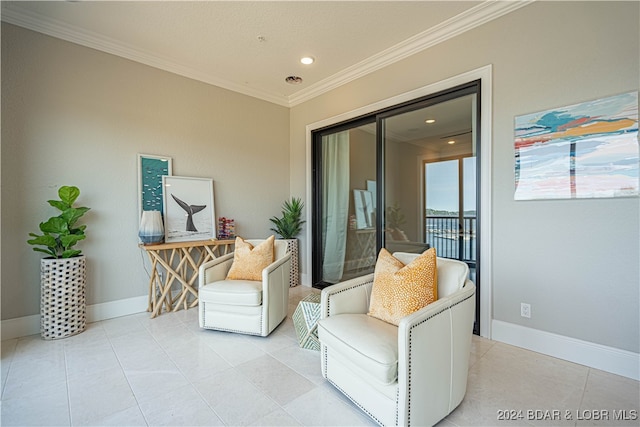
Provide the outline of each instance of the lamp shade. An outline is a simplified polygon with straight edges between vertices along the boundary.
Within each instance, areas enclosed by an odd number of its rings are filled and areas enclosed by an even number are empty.
[[[164,240],[164,230],[162,218],[160,211],[143,211],[140,222],[139,232],[138,234],[143,244],[150,244],[159,243]]]

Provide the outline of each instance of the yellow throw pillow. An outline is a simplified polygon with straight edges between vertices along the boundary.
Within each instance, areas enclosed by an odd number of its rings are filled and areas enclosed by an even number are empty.
[[[435,248],[431,248],[424,252],[410,263],[406,265],[391,255],[386,249],[382,248],[375,266],[372,292],[369,311],[369,315],[397,326],[402,318],[416,311],[437,300],[437,279],[436,256]]]
[[[234,280],[245,280],[262,281],[262,270],[271,264],[274,258],[274,243],[275,237],[273,234],[263,242],[254,247],[243,239],[236,236],[233,263],[227,275],[227,279]]]

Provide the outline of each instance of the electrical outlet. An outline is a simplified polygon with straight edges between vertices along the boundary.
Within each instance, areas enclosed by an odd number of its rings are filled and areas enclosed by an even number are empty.
[[[527,303],[521,303],[521,316],[525,318],[531,318],[531,305]]]

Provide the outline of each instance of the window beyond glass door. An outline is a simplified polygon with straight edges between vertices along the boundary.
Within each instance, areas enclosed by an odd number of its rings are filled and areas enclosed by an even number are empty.
[[[431,247],[435,247],[438,255],[442,257],[457,259],[467,262],[471,267],[475,266],[476,258],[476,162],[476,157],[465,157],[457,159],[426,162],[424,166],[425,176],[425,200],[426,204],[425,221],[425,240]]]

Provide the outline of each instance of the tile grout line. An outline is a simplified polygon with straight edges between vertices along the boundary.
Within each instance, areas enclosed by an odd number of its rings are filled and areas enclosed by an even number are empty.
[[[579,404],[578,405],[577,410],[579,411],[582,409],[584,400],[586,393],[588,382],[592,372],[592,368],[587,368],[587,374],[585,377],[584,384],[583,386]],[[573,426],[577,426],[578,421],[576,418],[573,423]]]
[[[228,424],[214,408],[210,404],[206,398],[204,397],[200,391],[190,379],[185,376],[185,378],[189,384],[195,391],[205,404],[216,416],[223,424],[223,425],[228,426]],[[228,363],[223,357],[207,344],[207,348],[214,352],[219,357],[224,361]],[[197,334],[187,327],[187,331],[194,337],[197,338]],[[184,321],[180,321],[185,327],[187,326]],[[167,354],[168,358],[173,361],[173,359]],[[234,367],[232,366],[228,369],[233,369]],[[178,368],[182,374],[182,370],[178,367]],[[226,371],[226,369],[222,371]]]
[[[263,416],[250,421],[253,423],[258,422],[265,417],[280,410],[286,414],[301,425],[305,425],[302,421],[293,414],[288,411],[272,397],[260,389],[254,381],[240,370],[236,369],[241,365],[231,365],[230,369],[236,370],[254,389],[276,405],[277,408]],[[264,353],[264,356],[267,356],[291,370],[291,371],[304,378],[312,384],[314,388],[296,397],[297,398],[317,388],[317,385],[287,364],[274,356],[271,351],[264,349],[250,341],[246,341]],[[211,409],[225,425],[227,425],[225,420],[212,408]],[[224,357],[217,352],[212,347],[208,346],[208,347],[217,354],[224,360],[229,363]],[[198,389],[193,386],[209,407],[211,407],[204,397],[200,393]],[[286,317],[283,321],[283,324],[286,320]],[[278,327],[282,327],[281,323]]]
[[[17,345],[19,338],[14,340],[16,341],[15,342],[11,351],[11,357],[10,355],[9,365],[7,369],[5,377],[2,380],[2,387],[0,395],[0,401],[4,400],[4,394],[6,385],[13,362],[15,358],[15,353],[17,346]]]
[[[67,393],[67,406],[69,417],[69,427],[74,425],[73,419],[73,415],[71,405],[70,380],[69,379],[68,359],[67,356],[67,346],[63,344],[63,356],[64,360],[65,378],[65,386]]]
[[[110,335],[104,327],[103,321],[100,321],[100,326],[103,330],[108,341],[112,351],[117,361],[122,374],[125,379],[130,390],[137,407],[146,425],[149,426],[149,422],[147,418],[141,408],[140,403],[131,385],[129,378],[126,373],[121,360],[114,346]]]

